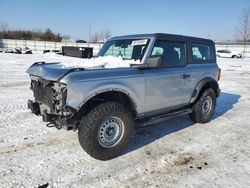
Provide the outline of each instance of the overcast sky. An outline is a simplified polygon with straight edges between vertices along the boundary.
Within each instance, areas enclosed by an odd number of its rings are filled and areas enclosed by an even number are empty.
[[[250,7],[250,0],[153,0],[98,0],[22,0],[0,0],[0,22],[6,22],[11,28],[20,29],[41,29],[50,28],[55,32],[71,36],[73,38],[78,38],[88,40],[89,30],[89,25],[91,25],[91,32],[99,31],[109,29],[113,36],[127,34],[149,33],[158,32],[179,34],[210,38],[217,40],[227,40],[235,38],[235,31],[239,20],[242,15],[243,9]]]

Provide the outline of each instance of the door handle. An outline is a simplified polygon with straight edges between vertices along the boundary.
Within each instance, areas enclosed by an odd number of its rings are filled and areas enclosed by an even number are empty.
[[[188,74],[183,74],[182,73],[181,78],[184,79],[190,78],[190,75]]]

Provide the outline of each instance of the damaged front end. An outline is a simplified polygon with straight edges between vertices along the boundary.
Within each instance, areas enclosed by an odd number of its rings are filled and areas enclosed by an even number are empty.
[[[42,78],[38,76],[31,75],[31,84],[30,88],[33,92],[34,96],[34,101],[28,99],[28,107],[34,114],[42,116],[44,122],[48,122],[47,126],[52,127],[50,126],[54,126],[59,129],[64,128],[68,130],[72,129],[76,129],[76,123],[73,117],[75,114],[75,109],[72,108],[66,105],[67,89],[66,84],[55,81],[49,81]]]

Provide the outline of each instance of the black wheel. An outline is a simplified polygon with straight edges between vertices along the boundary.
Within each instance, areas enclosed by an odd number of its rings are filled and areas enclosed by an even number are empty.
[[[216,104],[216,95],[214,90],[210,88],[206,90],[205,90],[200,97],[193,107],[193,112],[189,114],[190,118],[195,122],[202,123],[206,123],[210,121],[214,113]]]
[[[232,58],[239,58],[235,55],[233,55]]]
[[[107,102],[99,105],[92,110],[85,116],[81,119],[78,134],[79,141],[81,146],[88,154],[97,159],[102,160],[108,160],[113,158],[119,156],[128,144],[130,138],[133,131],[132,118],[131,112],[124,106],[119,103],[115,102]]]

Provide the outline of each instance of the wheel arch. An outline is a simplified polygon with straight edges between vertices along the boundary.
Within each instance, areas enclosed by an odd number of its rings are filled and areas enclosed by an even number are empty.
[[[194,103],[199,97],[206,89],[210,88],[214,89],[215,93],[216,93],[216,97],[218,97],[220,93],[220,91],[218,83],[214,78],[210,77],[206,77],[204,78],[196,85],[195,90],[194,90],[191,98],[190,103]]]
[[[100,90],[97,92],[95,92],[88,96],[84,101],[79,108],[78,113],[78,114],[82,116],[82,115],[86,114],[92,109],[98,105],[105,102],[110,101],[117,102],[127,106],[131,111],[134,117],[137,115],[138,111],[138,106],[136,100],[131,94],[124,90],[119,88],[114,88],[116,89],[106,89]]]

